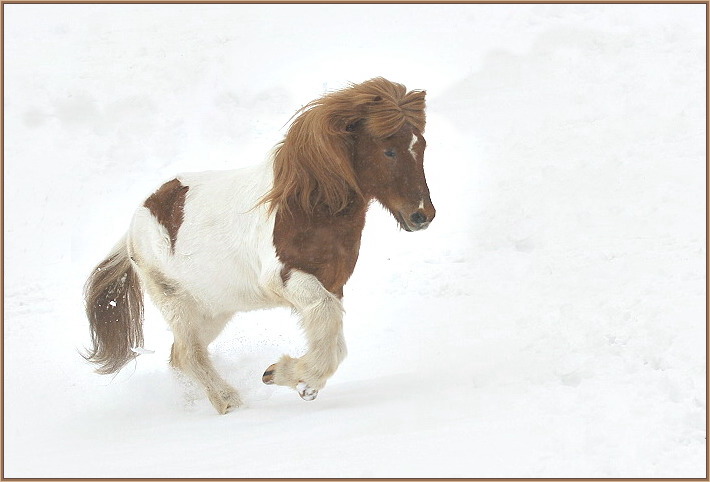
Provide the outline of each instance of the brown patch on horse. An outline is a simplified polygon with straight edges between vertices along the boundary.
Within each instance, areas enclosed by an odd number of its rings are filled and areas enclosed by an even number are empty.
[[[163,184],[159,189],[146,199],[144,206],[150,210],[160,224],[164,226],[168,232],[171,244],[171,251],[174,251],[178,231],[184,219],[184,206],[186,194],[189,188],[181,184],[179,180],[174,179]]]
[[[339,297],[343,297],[343,287],[353,272],[359,253],[361,234],[364,227],[367,204],[363,201],[355,201],[348,210],[337,215],[332,215],[325,206],[316,209],[314,213],[306,213],[300,207],[294,206],[288,211],[277,211],[274,229],[274,243],[278,257],[284,265],[281,272],[282,282],[287,282],[291,269],[297,269],[316,276],[326,289]]]

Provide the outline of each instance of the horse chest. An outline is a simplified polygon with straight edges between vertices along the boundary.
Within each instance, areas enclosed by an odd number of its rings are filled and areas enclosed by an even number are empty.
[[[325,287],[334,294],[342,296],[342,289],[352,273],[358,258],[361,236],[364,225],[364,212],[343,216],[306,217],[297,215],[277,215],[274,227],[274,244],[277,255],[284,266],[281,277],[285,280],[292,269],[297,269],[316,276]]]

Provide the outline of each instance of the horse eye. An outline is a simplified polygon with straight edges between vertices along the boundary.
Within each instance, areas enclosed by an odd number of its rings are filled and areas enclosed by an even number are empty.
[[[395,151],[390,149],[390,150],[385,151],[385,156],[392,158],[394,158],[396,155]]]

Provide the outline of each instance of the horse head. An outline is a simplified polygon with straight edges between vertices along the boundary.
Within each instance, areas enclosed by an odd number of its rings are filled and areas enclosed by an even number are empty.
[[[420,130],[410,124],[406,124],[392,135],[380,138],[370,133],[364,128],[354,136],[353,162],[360,189],[366,197],[376,199],[394,216],[402,228],[410,232],[426,229],[434,218],[436,211],[432,203],[424,172],[423,161],[426,142]]]
[[[436,211],[431,200],[423,165],[426,143],[423,133],[425,122],[425,91],[407,91],[404,86],[379,78],[360,85],[363,90],[368,90],[371,97],[363,106],[362,117],[349,124],[345,129],[352,135],[352,162],[360,190],[366,198],[375,199],[391,212],[403,229],[410,232],[426,229],[434,218]]]
[[[274,160],[274,187],[262,201],[270,203],[271,209],[278,207],[286,213],[295,207],[306,213],[314,212],[319,205],[334,215],[347,211],[358,198],[367,201],[375,199],[393,214],[402,228],[411,231],[426,229],[435,215],[424,173],[423,159],[426,142],[423,136],[425,124],[425,91],[407,91],[406,86],[379,77],[329,94],[306,105],[298,112],[283,143],[277,148]]]

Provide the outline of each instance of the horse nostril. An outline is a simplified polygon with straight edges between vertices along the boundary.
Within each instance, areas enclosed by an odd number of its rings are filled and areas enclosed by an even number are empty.
[[[410,220],[415,224],[419,225],[424,223],[427,219],[426,215],[420,212],[416,212],[410,216]]]

